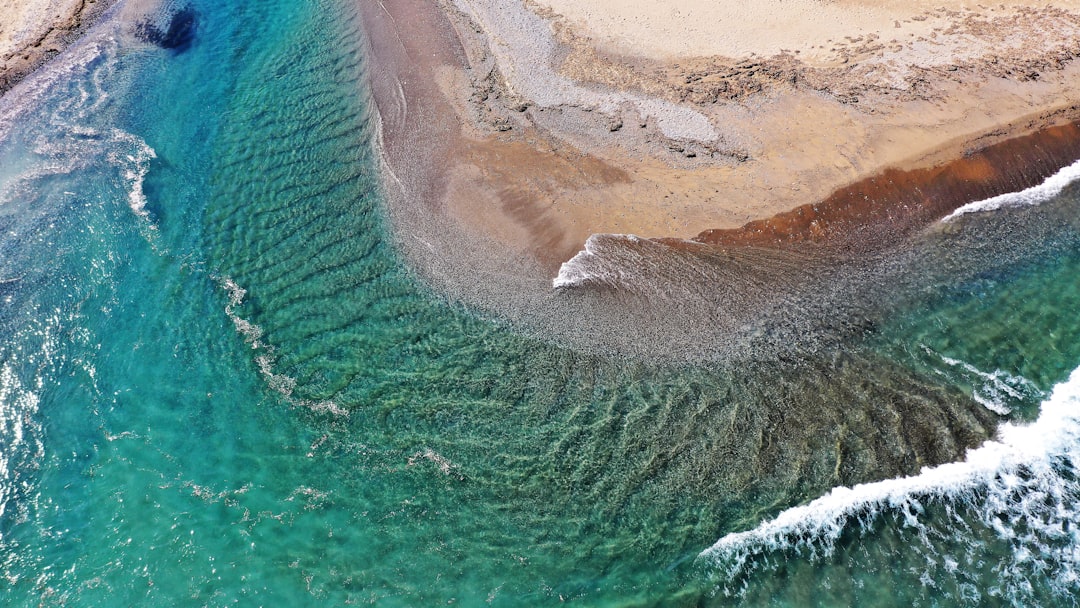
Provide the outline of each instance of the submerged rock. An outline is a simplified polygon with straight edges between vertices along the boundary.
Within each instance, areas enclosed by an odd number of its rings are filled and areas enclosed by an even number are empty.
[[[164,28],[150,19],[143,20],[136,26],[135,35],[141,40],[172,51],[176,53],[181,53],[189,49],[196,35],[198,22],[198,13],[190,5],[171,13],[168,17],[168,25]]]

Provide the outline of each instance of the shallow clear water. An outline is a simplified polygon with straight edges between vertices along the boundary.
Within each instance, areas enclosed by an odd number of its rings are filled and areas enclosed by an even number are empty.
[[[1007,484],[967,475],[885,506],[856,497],[823,528],[704,552],[717,541],[842,486],[916,473],[993,437],[999,413],[1021,425],[1041,419],[1042,405],[1080,363],[1078,195],[1070,189],[1037,208],[969,217],[898,252],[881,290],[896,302],[834,346],[790,358],[756,357],[698,366],[666,366],[582,354],[516,333],[431,295],[397,254],[380,203],[371,111],[363,89],[362,33],[348,3],[331,0],[196,2],[199,30],[191,47],[178,53],[139,41],[123,21],[111,20],[56,64],[0,101],[0,556],[3,596],[11,605],[242,604],[298,605],[324,603],[538,605],[578,598],[588,605],[689,604],[1054,605],[1076,593],[1072,441],[997,467]]]

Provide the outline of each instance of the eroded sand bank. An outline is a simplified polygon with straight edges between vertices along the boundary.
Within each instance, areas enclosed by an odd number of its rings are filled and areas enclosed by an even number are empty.
[[[1071,2],[1049,9],[1016,2],[985,9],[963,1],[935,10],[927,3],[856,8],[825,51],[811,52],[828,32],[832,3],[802,26],[759,30],[746,26],[758,19],[767,24],[787,11],[766,3],[752,10],[722,2],[730,14],[712,24],[721,35],[736,15],[744,25],[735,40],[702,47],[713,52],[745,50],[743,56],[660,57],[655,47],[667,39],[671,55],[687,54],[686,38],[663,33],[689,23],[683,0],[649,3],[650,10],[628,0],[571,3],[471,0],[419,3],[394,0],[375,5],[380,13],[406,12],[410,17],[380,25],[437,60],[408,68],[431,85],[425,88],[401,78],[378,97],[389,112],[437,112],[440,118],[404,128],[392,115],[383,126],[395,136],[417,139],[425,132],[454,131],[442,147],[455,153],[439,162],[444,191],[436,194],[442,210],[511,250],[536,258],[550,275],[594,233],[631,233],[649,237],[691,237],[709,229],[732,228],[826,198],[837,189],[892,168],[909,169],[935,166],[987,145],[1073,119],[1080,19]],[[655,56],[618,55],[635,49],[627,43],[609,43],[618,31],[633,37],[644,26],[654,37],[643,37],[641,50]],[[413,40],[425,26],[439,32],[422,43]],[[877,32],[888,25],[899,33],[887,40]],[[792,3],[793,15],[819,3]],[[642,13],[676,17],[641,22]],[[805,54],[794,46],[805,35]],[[376,51],[376,62],[385,63],[385,52]],[[787,50],[766,56],[778,44]]]
[[[814,284],[819,260],[882,251],[966,202],[1030,186],[1077,158],[1076,144],[1065,134],[1078,113],[1075,84],[1080,73],[1080,3],[1011,2],[990,7],[964,2],[866,5],[852,2],[760,4],[710,3],[726,15],[713,21],[684,13],[684,0],[643,3],[619,0],[566,3],[554,0],[385,0],[360,5],[370,37],[373,92],[381,120],[389,208],[403,249],[431,282],[455,298],[575,341],[609,344],[603,333],[639,332],[643,321],[624,311],[586,322],[594,310],[574,307],[573,296],[552,294],[552,280],[593,234],[631,234],[658,240],[595,241],[595,252],[634,251],[604,268],[622,277],[644,277],[638,264],[693,266],[715,256],[709,245],[781,248],[782,253],[743,252],[746,273],[769,277],[775,270],[792,285]],[[744,290],[731,270],[707,271],[652,270],[650,293],[683,293],[689,281],[723,280],[722,288],[743,294],[724,328],[746,328],[771,292],[786,292],[782,284]],[[713,28],[721,38],[694,57],[684,38],[663,33],[692,23]],[[688,324],[704,322],[695,312],[677,323],[654,311],[649,322],[669,326],[644,343],[686,338]],[[844,245],[837,251],[795,251],[790,242],[816,244],[830,236]],[[816,18],[774,27],[775,20],[819,8]],[[638,47],[634,26],[656,29]],[[833,9],[851,17],[830,31]],[[668,20],[638,22],[630,10]],[[731,34],[727,22],[738,17],[742,30]],[[932,197],[920,194],[929,179],[935,183]]]

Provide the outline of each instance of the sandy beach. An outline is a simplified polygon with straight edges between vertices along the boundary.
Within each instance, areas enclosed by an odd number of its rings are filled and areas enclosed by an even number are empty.
[[[111,4],[113,0],[0,0],[0,91],[1,95],[28,74],[57,54],[72,41],[84,27]]]
[[[890,170],[928,169],[999,142],[1074,120],[1080,3],[1014,2],[987,7],[972,2],[906,3],[817,2],[713,3],[704,8],[686,0],[644,3],[633,0],[511,2],[390,0],[367,11],[376,62],[384,80],[374,88],[389,140],[434,142],[418,149],[430,152],[439,192],[418,190],[432,175],[419,169],[412,145],[407,162],[391,143],[385,154],[411,201],[425,199],[482,239],[494,239],[513,253],[534,257],[550,276],[596,232],[690,239],[708,230],[731,229],[828,198],[839,189]],[[424,61],[392,56],[395,44]]]

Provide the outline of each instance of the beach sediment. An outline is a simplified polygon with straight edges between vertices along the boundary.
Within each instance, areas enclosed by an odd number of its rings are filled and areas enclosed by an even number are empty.
[[[0,95],[5,92],[47,61],[58,54],[112,4],[116,0],[0,0],[0,11],[6,16],[0,23]]]
[[[712,229],[695,236],[692,241],[721,246],[789,247],[807,243],[826,245],[855,254],[863,254],[892,246],[966,204],[1034,187],[1062,168],[1080,158],[1080,124],[1071,122],[1046,128],[972,150],[956,160],[925,168],[906,170],[890,168],[877,175],[844,187],[824,199],[766,219],[751,222],[737,229]]]
[[[1080,73],[1077,7],[1046,9],[1018,1],[987,9],[957,1],[955,11],[914,5],[896,28],[911,39],[880,40],[880,33],[835,37],[830,48],[761,56],[755,50],[744,57],[634,57],[616,44],[603,43],[589,27],[534,3],[475,0],[386,0],[360,6],[371,46],[372,93],[379,112],[388,206],[401,247],[415,266],[439,291],[503,318],[542,326],[541,333],[579,336],[539,317],[567,318],[566,295],[552,294],[552,281],[593,235],[630,234],[651,240],[652,264],[668,249],[713,258],[703,247],[751,246],[744,255],[776,263],[762,248],[828,241],[839,246],[786,260],[784,267],[870,253],[881,253],[967,202],[1029,187],[1080,157],[1074,121],[1080,118],[1073,87]],[[685,282],[685,271],[650,274]],[[678,292],[686,287],[669,285],[648,290]],[[670,264],[686,263],[681,254],[668,256]]]

